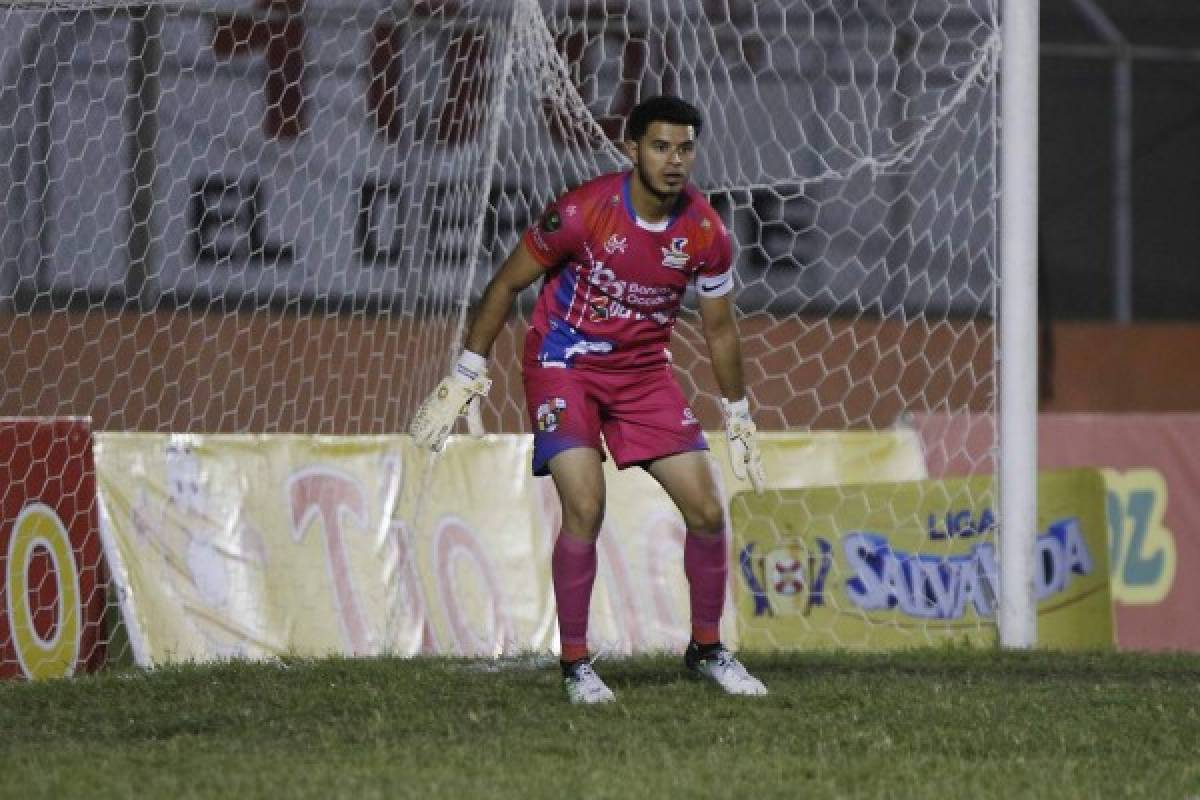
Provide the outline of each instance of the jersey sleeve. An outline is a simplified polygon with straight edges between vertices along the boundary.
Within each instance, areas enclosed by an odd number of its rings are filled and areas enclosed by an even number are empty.
[[[526,231],[523,241],[527,249],[542,266],[548,269],[562,262],[578,251],[584,240],[584,228],[578,202],[572,191],[547,206],[539,220]]]
[[[715,298],[728,294],[734,287],[734,273],[732,261],[732,244],[729,234],[718,218],[710,222],[715,228],[712,240],[707,250],[706,256],[695,274],[695,284],[697,293],[702,297]]]

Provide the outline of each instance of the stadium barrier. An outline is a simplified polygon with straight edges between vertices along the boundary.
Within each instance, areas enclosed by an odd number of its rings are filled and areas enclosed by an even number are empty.
[[[1112,414],[1086,413],[1042,413],[1039,417],[1039,466],[1042,470],[1088,466],[1101,469],[1106,482],[1112,586],[1117,642],[1122,649],[1200,651],[1200,625],[1196,624],[1195,609],[1200,606],[1200,584],[1188,579],[1200,570],[1200,498],[1200,454],[1188,443],[1200,441],[1200,413]],[[991,441],[993,419],[987,414],[953,416],[919,415],[912,422],[924,443],[930,476],[939,478],[967,472],[971,467],[954,456],[960,449]]]
[[[994,493],[989,476],[968,478],[831,486],[735,496],[731,511],[735,546],[741,571],[739,625],[742,646],[758,650],[835,648],[880,650],[956,640],[991,645],[997,640],[993,625],[1000,591]],[[1034,576],[1039,646],[1057,648],[1101,648],[1113,645],[1104,480],[1097,470],[1084,469],[1041,473],[1038,488],[1038,533]]]
[[[5,492],[0,640],[4,677],[55,677],[104,666],[114,617],[105,617],[109,575],[135,662],[143,665],[232,657],[377,653],[491,656],[557,647],[548,566],[559,506],[551,481],[529,476],[529,436],[455,437],[433,469],[405,436],[351,437],[236,435],[95,434],[83,420],[9,420],[0,425]],[[927,427],[940,424],[936,441],[971,434],[972,420],[954,430],[929,417],[910,431],[766,434],[762,445],[773,488],[761,497],[736,491],[719,434],[710,436],[722,491],[732,490],[733,566],[724,637],[746,648],[861,647],[879,649],[957,638],[986,643],[995,635],[987,621],[994,600],[991,491],[986,478],[925,480],[927,463],[936,476],[953,468],[920,444]],[[1107,555],[1113,552],[1117,609],[1154,613],[1186,593],[1186,582],[1172,581],[1178,561],[1161,473],[1145,468],[1042,475],[1040,643],[1060,647],[1097,646],[1112,642]],[[608,655],[679,649],[687,632],[687,591],[681,567],[683,524],[660,489],[641,470],[618,471],[608,463],[609,511],[601,541],[601,568],[593,604],[593,640]],[[1101,443],[1105,437],[1071,429],[1089,418],[1050,420],[1065,442]],[[1200,418],[1159,420],[1165,443]],[[1148,418],[1126,426],[1148,448]],[[1129,580],[1156,571],[1167,581],[1134,586]],[[1176,642],[1191,634],[1184,624],[1170,627]],[[1149,463],[1125,447],[1127,465]],[[1179,561],[1192,557],[1181,543]]]
[[[158,664],[177,660],[322,654],[425,653],[485,656],[555,650],[556,638],[548,564],[559,507],[551,481],[529,476],[529,436],[455,437],[432,471],[407,437],[195,436],[101,433],[97,447],[104,529],[118,560],[112,567],[137,664]],[[665,495],[641,470],[617,471],[608,463],[609,512],[601,538],[601,568],[593,601],[593,641],[604,654],[680,649],[687,631],[687,590],[681,566],[683,527]],[[763,454],[775,488],[756,502],[785,502],[805,487],[850,486],[874,480],[919,487],[926,471],[916,431],[766,434]],[[723,636],[734,644],[780,647],[809,646],[811,639],[780,636],[777,617],[770,642],[762,639],[743,571],[734,568]],[[1107,598],[1104,576],[1103,507],[1095,497],[1071,490],[1057,519],[1080,518],[1087,538],[1089,595]],[[938,620],[925,618],[906,637],[874,636],[863,646],[882,648],[958,637],[969,626],[960,618],[938,630]],[[1111,625],[1072,617],[1065,629],[1089,628],[1091,634],[1051,643],[1063,646],[1111,641]],[[727,471],[723,435],[710,436],[723,491],[735,486]],[[972,610],[976,642],[993,635],[985,614]],[[879,620],[865,620],[863,630],[890,631],[897,627],[886,611]],[[1057,615],[1071,615],[1083,607],[1053,596]],[[937,517],[956,519],[955,508],[938,506]]]

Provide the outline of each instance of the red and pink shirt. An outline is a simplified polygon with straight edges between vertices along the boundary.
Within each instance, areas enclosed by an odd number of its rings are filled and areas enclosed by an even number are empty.
[[[718,214],[693,185],[683,191],[673,215],[657,225],[637,218],[630,195],[631,172],[605,174],[562,195],[523,236],[525,247],[548,272],[533,313],[525,349],[526,364],[548,367],[584,367],[606,370],[624,370],[661,366],[668,360],[667,348],[686,288],[694,280],[699,295],[718,298],[733,289],[731,240]]]

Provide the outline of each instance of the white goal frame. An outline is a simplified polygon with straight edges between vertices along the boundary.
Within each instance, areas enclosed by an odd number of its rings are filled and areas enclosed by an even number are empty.
[[[1037,643],[1036,605],[1034,598],[1035,544],[1037,533],[1037,321],[1038,69],[1040,0],[990,0],[990,9],[999,7],[1002,39],[1000,78],[1000,193],[998,353],[999,383],[996,420],[999,432],[996,474],[999,499],[1000,596],[996,622],[1002,647],[1027,648]],[[135,5],[125,0],[0,0],[0,9],[90,9],[119,5]],[[154,298],[147,295],[135,268],[126,289],[145,306],[153,306]],[[154,83],[147,81],[138,102],[154,107]],[[189,5],[179,0],[137,5],[168,10]],[[131,209],[137,222],[143,217],[144,203],[135,198]],[[456,308],[457,331],[463,328],[466,306]],[[131,253],[138,262],[139,241],[131,240]],[[502,93],[495,98],[494,119],[499,116]],[[154,169],[149,160],[138,160],[141,169]],[[512,0],[517,11],[527,0]],[[487,145],[493,152],[497,144],[493,136]],[[148,180],[138,179],[138,186],[148,185]],[[477,228],[483,225],[483,218],[474,221]],[[234,4],[238,0],[215,0]]]
[[[1038,85],[1039,0],[1004,0],[1002,8],[1001,127],[1000,337],[999,472],[1001,596],[997,615],[1001,646],[1013,648],[1031,648],[1037,641],[1036,607],[1033,599],[1034,551],[1037,517],[1037,315]]]

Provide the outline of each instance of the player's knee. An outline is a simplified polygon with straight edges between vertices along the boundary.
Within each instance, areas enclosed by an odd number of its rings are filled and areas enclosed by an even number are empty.
[[[604,509],[603,499],[597,498],[574,498],[563,502],[563,527],[578,536],[594,538],[598,535],[603,523]]]
[[[689,530],[701,535],[720,535],[724,529],[725,521],[723,509],[718,502],[710,502],[691,510],[684,517]]]

